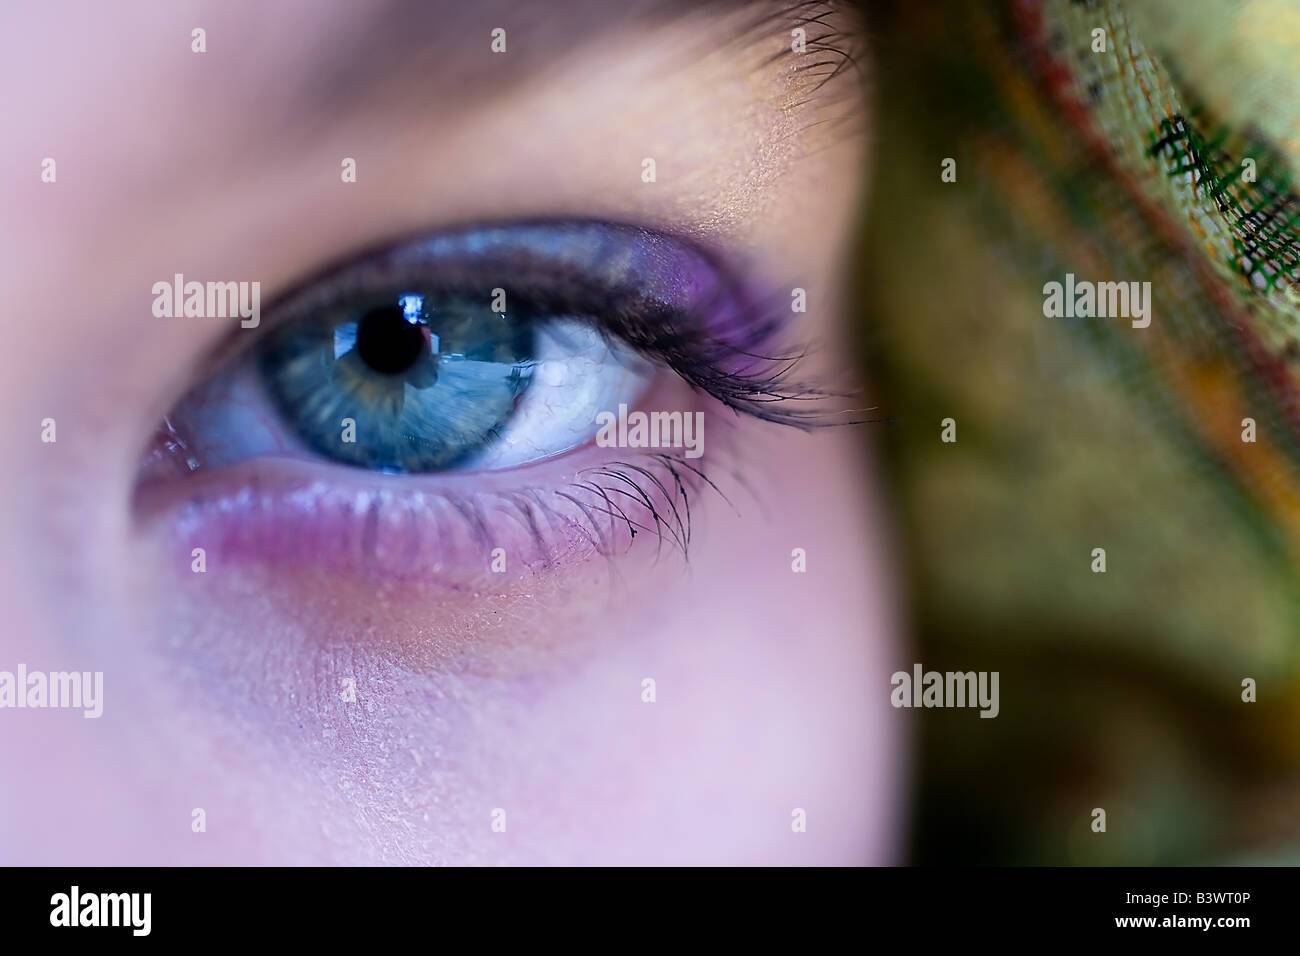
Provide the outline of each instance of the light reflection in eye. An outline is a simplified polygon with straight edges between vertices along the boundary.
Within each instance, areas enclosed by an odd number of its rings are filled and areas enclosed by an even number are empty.
[[[356,338],[357,328],[355,324],[348,323],[336,327],[333,332],[334,350],[335,360],[340,359],[356,347]]]
[[[402,308],[404,316],[409,323],[414,325],[418,322],[423,311],[424,303],[424,297],[416,294],[407,294],[399,297],[399,303]]]

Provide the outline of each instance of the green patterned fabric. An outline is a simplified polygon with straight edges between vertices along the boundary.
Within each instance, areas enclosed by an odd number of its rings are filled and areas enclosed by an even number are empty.
[[[1300,504],[1300,203],[1291,192],[1300,157],[1300,15],[1277,2],[1048,2],[882,4],[871,13],[877,110],[876,167],[858,295],[863,303],[862,340],[877,405],[891,423],[879,427],[906,562],[916,659],[937,670],[1000,670],[1001,715],[982,721],[963,711],[918,711],[920,774],[913,849],[915,862],[1082,863],[1296,862],[1300,856]],[[1151,325],[1136,329],[1128,319],[1045,317],[1044,284],[1079,280],[1151,283]],[[1090,829],[1094,807],[1107,810],[1106,833]],[[944,418],[955,419],[957,441],[940,441]],[[1244,678],[1257,682],[1257,703],[1242,701]],[[956,182],[940,178],[947,158],[956,160]],[[1106,573],[1093,571],[1096,548],[1105,549]]]

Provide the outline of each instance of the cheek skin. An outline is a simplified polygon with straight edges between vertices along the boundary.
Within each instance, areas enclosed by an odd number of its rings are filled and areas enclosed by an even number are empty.
[[[97,806],[113,806],[113,814],[73,814],[56,826],[29,806],[28,853],[44,858],[65,840],[64,856],[152,862],[491,863],[887,863],[896,851],[890,829],[897,763],[887,698],[891,634],[874,520],[865,515],[857,436],[837,430],[812,435],[763,427],[748,432],[760,503],[739,500],[740,516],[715,498],[700,513],[688,571],[675,556],[654,563],[648,547],[605,565],[490,600],[412,601],[399,590],[383,598],[304,575],[269,587],[255,572],[179,576],[146,548],[131,555],[134,583],[121,581],[131,613],[101,622],[101,635],[120,651],[105,678],[115,695],[106,720],[91,730],[68,722],[62,740],[45,738],[47,782],[76,790],[86,767],[48,759],[51,752],[76,753],[90,740],[105,763]],[[192,807],[205,808],[209,833],[190,834],[185,824]],[[790,832],[794,808],[808,811],[808,833]],[[356,703],[338,697],[344,676],[356,679]],[[507,833],[491,832],[493,809],[507,810]],[[807,551],[808,572],[790,570],[794,547]],[[641,680],[656,680],[656,703],[641,702]]]
[[[243,724],[246,768],[276,767],[265,784],[329,777],[338,788],[309,798],[334,837],[326,842],[307,834],[289,853],[337,862],[414,860],[420,862],[879,862],[893,849],[881,824],[893,799],[892,756],[886,735],[888,668],[882,658],[890,643],[878,594],[862,589],[864,566],[875,581],[886,577],[869,552],[867,522],[842,519],[860,511],[853,450],[841,436],[786,434],[763,441],[763,461],[799,463],[770,471],[761,482],[771,521],[745,520],[711,504],[699,518],[702,535],[686,573],[677,560],[646,561],[646,549],[619,562],[622,585],[600,570],[492,600],[452,599],[430,606],[344,593],[324,602],[305,578],[300,601],[292,590],[256,606],[208,593],[179,596],[175,614],[187,616],[185,660],[196,690],[190,704],[207,700],[204,736],[219,738]],[[791,809],[804,807],[817,825],[797,838],[789,829]],[[357,679],[358,702],[345,705],[337,696],[344,675]],[[507,834],[491,833],[490,814],[495,807],[507,810]],[[790,550],[807,550],[810,572],[792,573]],[[656,703],[641,702],[641,680],[656,680]]]

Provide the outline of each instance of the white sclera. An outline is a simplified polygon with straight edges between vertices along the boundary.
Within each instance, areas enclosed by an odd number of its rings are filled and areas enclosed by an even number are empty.
[[[560,319],[550,321],[538,329],[537,356],[530,386],[525,390],[513,415],[502,425],[500,435],[458,470],[504,469],[551,457],[590,442],[597,433],[596,415],[603,411],[617,412],[620,403],[633,409],[647,390],[656,372],[653,365],[627,348],[612,347],[588,322]]]

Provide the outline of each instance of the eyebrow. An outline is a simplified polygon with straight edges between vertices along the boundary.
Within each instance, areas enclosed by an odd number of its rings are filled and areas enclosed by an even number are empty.
[[[738,51],[764,41],[772,43],[771,64],[790,56],[808,79],[808,98],[858,62],[858,34],[855,4],[825,0],[678,0],[567,0],[545,4],[521,4],[514,0],[478,0],[473,5],[445,0],[387,0],[355,27],[327,31],[313,57],[315,68],[282,98],[276,127],[283,132],[296,128],[304,132],[335,124],[342,115],[363,110],[395,89],[426,87],[436,95],[453,96],[459,109],[505,95],[514,86],[526,84],[616,30],[654,31],[689,16],[704,25],[744,10],[752,14],[738,23],[729,22],[729,35],[714,37],[703,31],[700,45],[709,52],[728,45]],[[806,31],[807,55],[793,57],[790,32],[799,26]],[[505,30],[506,53],[491,51],[494,29]]]

